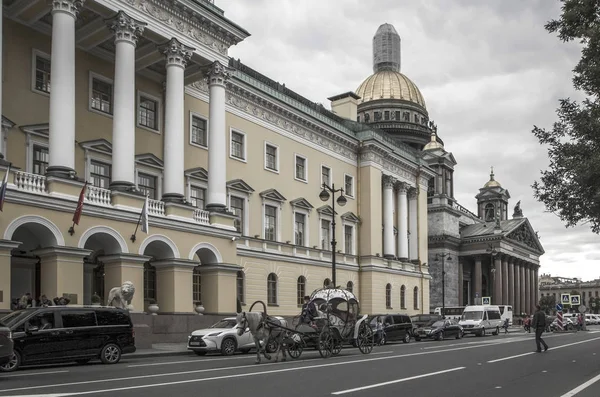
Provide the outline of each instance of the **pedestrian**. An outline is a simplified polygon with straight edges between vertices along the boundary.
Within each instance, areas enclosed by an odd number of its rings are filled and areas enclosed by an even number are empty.
[[[380,317],[378,317],[376,324],[376,339],[375,343],[378,345],[382,344],[383,340],[383,327],[382,318]]]
[[[542,334],[545,330],[546,326],[546,315],[541,309],[540,305],[536,305],[536,311],[533,316],[533,320],[532,325],[535,330],[535,339],[537,348],[536,352],[540,353],[542,352],[541,348],[542,344],[544,347],[544,351],[548,351],[548,346],[542,338]]]
[[[503,327],[505,331],[505,334],[509,333],[508,332],[509,324],[509,320],[507,317],[504,322]]]

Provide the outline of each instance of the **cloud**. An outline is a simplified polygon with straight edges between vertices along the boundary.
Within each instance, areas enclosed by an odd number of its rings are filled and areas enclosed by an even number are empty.
[[[555,111],[559,98],[579,96],[572,88],[572,71],[580,56],[580,46],[575,43],[564,43],[544,29],[544,23],[560,15],[560,2],[545,0],[509,0],[485,2],[477,0],[423,0],[416,2],[405,0],[380,0],[376,2],[307,0],[300,2],[289,0],[215,0],[226,16],[249,31],[253,35],[230,50],[230,55],[304,96],[329,108],[327,97],[357,88],[372,72],[372,38],[379,25],[386,22],[394,25],[402,40],[402,72],[417,84],[424,96],[431,119],[435,120],[447,149],[453,153],[458,162],[455,173],[455,194],[462,206],[476,210],[474,197],[489,178],[489,169],[493,164],[497,180],[511,193],[511,207],[520,199],[522,209],[540,235],[547,254],[541,257],[542,272],[568,277],[595,278],[600,276],[596,270],[600,252],[597,244],[598,238],[585,225],[567,229],[555,215],[545,211],[544,206],[533,198],[532,184],[548,165],[547,148],[540,145],[531,133],[533,126],[551,127],[556,118]]]

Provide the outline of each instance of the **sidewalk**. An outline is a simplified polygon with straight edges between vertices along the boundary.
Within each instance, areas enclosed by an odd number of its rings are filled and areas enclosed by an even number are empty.
[[[148,349],[138,349],[135,353],[127,355],[126,357],[136,358],[157,357],[163,357],[185,355],[192,355],[193,353],[187,349],[187,343],[157,343],[152,345],[152,348]]]

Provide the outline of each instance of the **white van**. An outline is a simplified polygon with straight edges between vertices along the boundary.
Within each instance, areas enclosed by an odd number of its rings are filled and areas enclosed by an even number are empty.
[[[513,324],[513,309],[511,305],[500,305],[497,307],[499,307],[501,315],[502,324],[504,324],[505,320],[508,319],[509,321],[509,325],[512,326]]]
[[[480,336],[484,336],[489,332],[497,336],[502,325],[501,315],[499,307],[494,305],[471,305],[466,307],[459,323],[463,328],[464,334],[474,334]]]

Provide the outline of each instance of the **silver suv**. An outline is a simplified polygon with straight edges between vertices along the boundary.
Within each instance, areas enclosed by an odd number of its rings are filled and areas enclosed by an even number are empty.
[[[4,327],[0,321],[0,366],[7,364],[11,359],[13,355],[13,345],[12,334],[9,328]]]

